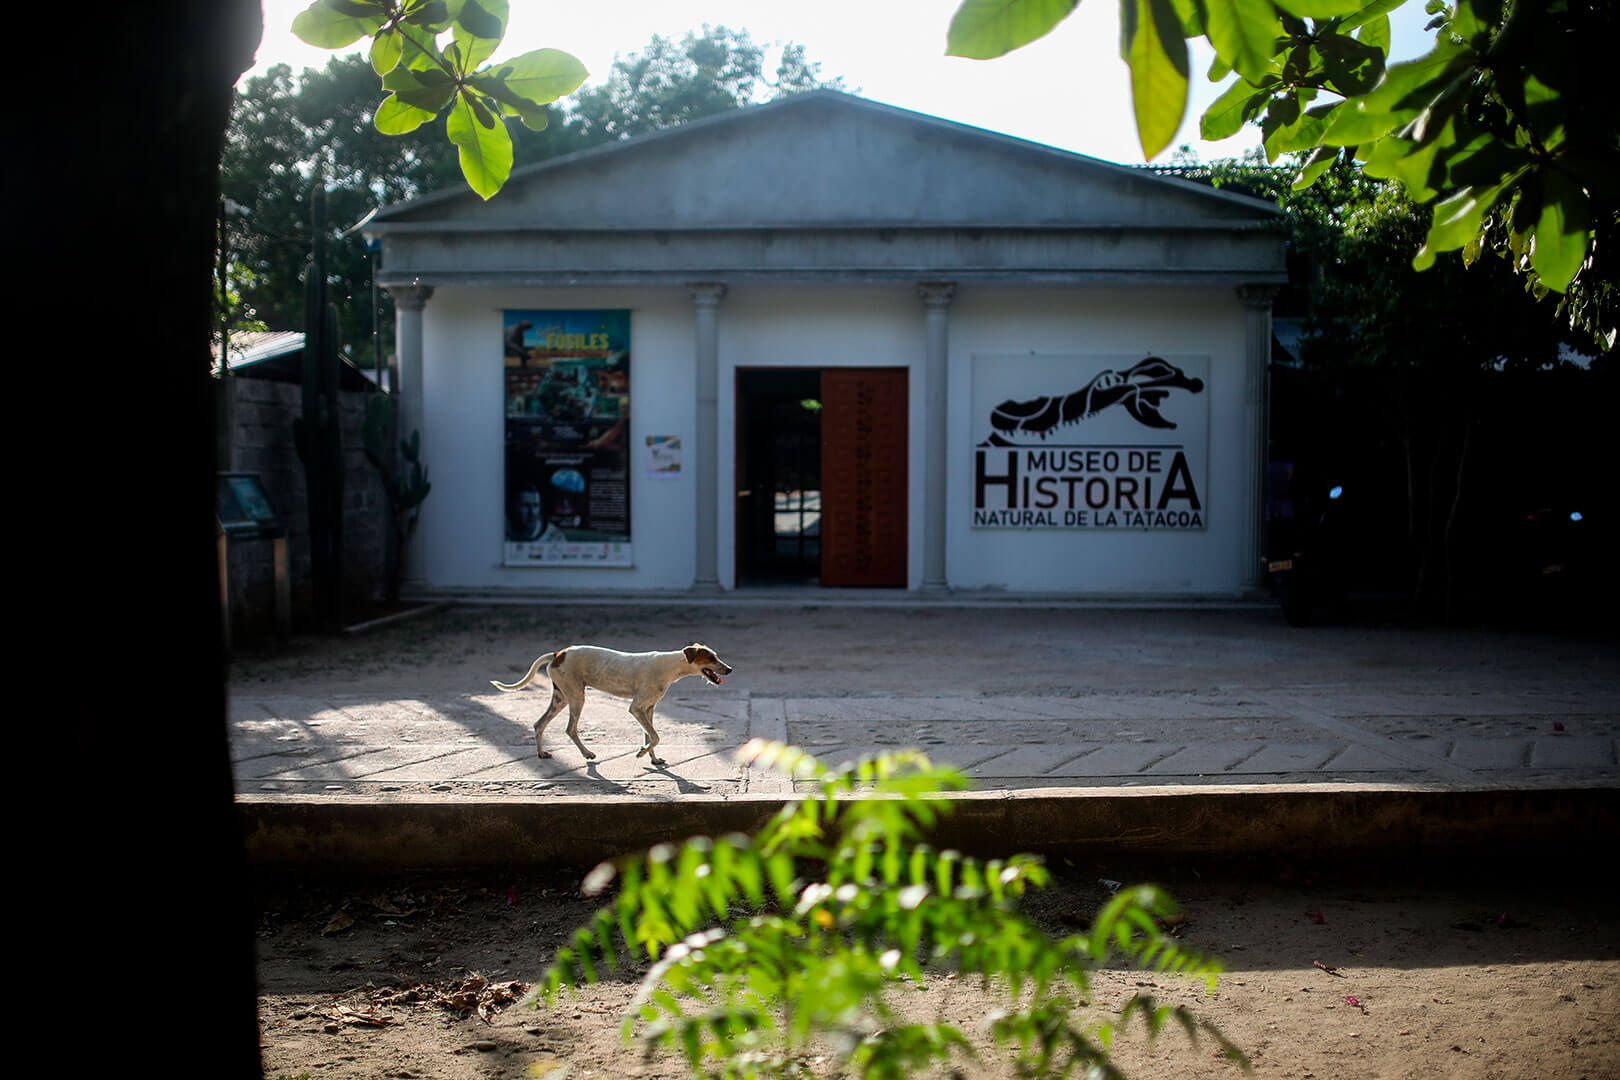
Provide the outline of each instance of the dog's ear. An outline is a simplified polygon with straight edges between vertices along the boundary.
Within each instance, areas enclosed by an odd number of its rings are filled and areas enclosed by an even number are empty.
[[[682,650],[685,658],[688,663],[692,663],[696,662],[697,657],[700,646],[694,644],[686,647]]]

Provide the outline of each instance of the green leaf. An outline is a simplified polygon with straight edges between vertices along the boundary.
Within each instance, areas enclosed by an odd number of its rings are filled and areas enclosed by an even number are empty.
[[[1277,7],[1288,13],[1302,18],[1325,19],[1354,14],[1362,8],[1364,0],[1275,0]]]
[[[1316,46],[1321,54],[1323,69],[1330,81],[1330,87],[1348,98],[1367,93],[1384,72],[1384,51],[1345,34],[1322,33],[1317,36]]]
[[[1442,146],[1437,159],[1439,183],[1447,189],[1468,186],[1480,187],[1489,186],[1519,167],[1533,164],[1533,160],[1527,152],[1504,143],[1490,133],[1467,127],[1453,119],[1435,142]],[[1456,145],[1468,132],[1474,132],[1473,137],[1463,146]]]
[[[437,69],[413,70],[401,64],[382,79],[382,88],[392,91],[398,99],[404,103],[437,115],[452,99],[456,91],[456,85],[450,77]]]
[[[291,29],[296,36],[306,43],[317,47],[331,49],[343,48],[366,36],[374,33],[386,22],[382,4],[336,4],[329,0],[317,0],[294,18]]]
[[[1079,0],[964,0],[953,16],[947,32],[946,55],[975,59],[994,59],[1045,35],[1074,10]]]
[[[1309,187],[1338,159],[1338,148],[1319,146],[1312,152],[1303,165],[1300,172],[1291,185],[1293,190],[1302,190]]]
[[[510,175],[513,159],[511,138],[504,123],[495,120],[483,105],[475,101],[471,93],[464,91],[456,95],[447,120],[447,135],[458,148],[462,172],[470,187],[486,200],[499,191]]]
[[[1203,0],[1172,0],[1172,4],[1176,11],[1183,38],[1206,37],[1207,29]]]
[[[1552,169],[1542,171],[1542,205],[1531,242],[1530,255],[1531,266],[1547,288],[1561,293],[1566,291],[1585,260],[1591,220],[1590,206],[1586,192],[1568,174]]]
[[[1438,253],[1462,248],[1478,234],[1483,225],[1484,217],[1496,204],[1505,192],[1529,169],[1527,165],[1505,177],[1501,182],[1487,187],[1464,187],[1436,205],[1431,226],[1422,247],[1413,260],[1414,269],[1424,270],[1432,265]]]
[[[455,15],[453,39],[461,48],[465,66],[460,69],[465,73],[475,71],[498,47],[504,36],[509,10],[507,0],[467,0]]]
[[[454,25],[468,36],[483,40],[500,41],[504,36],[505,26],[509,11],[507,0],[461,0],[460,4],[451,13]]]
[[[422,28],[436,34],[449,26],[451,22],[451,13],[448,5],[442,0],[421,0],[409,6],[404,18],[406,24]]]
[[[1443,168],[1437,167],[1437,162],[1443,149],[1447,149],[1444,139],[1438,138],[1421,145],[1389,135],[1380,144],[1389,144],[1389,148],[1404,147],[1410,148],[1393,162],[1386,173],[1369,173],[1369,175],[1384,175],[1400,180],[1410,197],[1417,202],[1428,202],[1436,198],[1442,190]]]
[[[1206,109],[1200,120],[1200,133],[1202,138],[1209,141],[1217,141],[1239,133],[1243,125],[1255,117],[1268,99],[1267,91],[1257,89],[1242,79],[1238,79]]]
[[[1376,141],[1393,132],[1417,114],[1417,110],[1406,112],[1393,112],[1376,110],[1368,107],[1366,98],[1348,100],[1323,131],[1322,144],[1337,146],[1356,146]]]
[[[449,65],[438,47],[435,34],[432,30],[406,24],[397,27],[402,39],[402,63],[405,67],[419,71],[437,71],[442,74],[446,73]]]
[[[511,104],[521,101],[536,105],[549,103],[576,90],[589,75],[583,64],[569,53],[556,49],[544,48],[529,52],[502,63],[472,80],[493,97]],[[504,88],[501,94],[489,89],[490,84]]]
[[[1379,83],[1368,93],[1337,113],[1324,135],[1324,142],[1334,145],[1353,146],[1376,140],[1411,121],[1437,100],[1473,62],[1474,54],[1444,37],[1433,51],[1420,59],[1388,67]]]
[[[1140,140],[1145,158],[1150,160],[1164,150],[1175,137],[1185,113],[1188,94],[1188,57],[1185,39],[1180,36],[1179,21],[1170,0],[1122,0],[1121,54],[1130,67],[1133,105]]]
[[[414,130],[435,116],[438,110],[429,111],[404,102],[395,94],[391,94],[379,105],[374,117],[374,124],[378,131],[388,135],[402,135]]]
[[[1382,18],[1387,28],[1387,14],[1403,6],[1409,0],[1374,0],[1374,2],[1367,4],[1354,14],[1341,20],[1338,25],[1341,32],[1350,31],[1376,20]]]
[[[1372,16],[1360,23],[1356,38],[1363,44],[1376,49],[1387,57],[1391,41],[1390,21],[1387,15],[1381,13]],[[1345,25],[1344,30],[1355,29]]]
[[[1268,70],[1277,51],[1277,39],[1282,33],[1282,23],[1270,0],[1206,0],[1206,20],[1209,41],[1219,58],[1251,82],[1257,83]],[[1131,0],[1122,0],[1122,4],[1128,4]]]
[[[397,29],[390,28],[380,32],[374,37],[370,51],[370,61],[374,71],[380,76],[388,73],[398,65],[403,53],[403,37]]]
[[[1314,107],[1297,116],[1294,122],[1280,126],[1265,140],[1265,148],[1270,160],[1274,160],[1282,154],[1315,149],[1319,146],[1321,135],[1333,111],[1343,106],[1342,101]]]
[[[1539,173],[1520,188],[1512,211],[1508,241],[1509,250],[1514,257],[1514,266],[1521,271],[1528,268],[1531,243],[1541,214],[1543,174]]]

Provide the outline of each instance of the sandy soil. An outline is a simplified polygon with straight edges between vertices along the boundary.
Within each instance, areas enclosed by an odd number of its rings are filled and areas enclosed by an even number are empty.
[[[1139,988],[1194,1006],[1251,1056],[1257,1076],[1296,1078],[1620,1078],[1620,931],[1601,867],[1544,866],[1532,852],[1505,852],[1487,868],[1397,867],[1056,863],[1057,887],[1031,900],[1030,911],[1059,934],[1083,925],[1105,896],[1098,879],[1162,882],[1185,904],[1183,938],[1225,964],[1219,995],[1137,972],[1100,972],[1093,985],[1095,1006],[1116,1008]],[[523,670],[539,651],[581,641],[636,651],[704,640],[738,669],[733,679],[758,695],[839,696],[972,686],[988,694],[1203,690],[1217,687],[1346,684],[1364,680],[1487,687],[1613,676],[1614,642],[1481,631],[1434,631],[1368,623],[1296,632],[1270,613],[1025,611],[924,612],[866,609],[454,608],[360,636],[312,638],[241,653],[232,664],[232,685],[292,695],[467,688]],[[265,1075],[275,1078],[681,1077],[679,1061],[643,1058],[618,1037],[631,982],[597,985],[559,1008],[530,1010],[516,1003],[559,945],[595,907],[576,892],[582,868],[493,868],[483,875],[355,881],[267,879],[259,882],[259,1011]],[[1117,1048],[1127,1075],[1166,1078],[1237,1076],[1208,1043],[1194,1045],[1174,1031],[1150,1047],[1133,1035]],[[981,987],[939,972],[923,992],[905,991],[919,1015],[956,1022],[973,1037],[998,1000]],[[982,1059],[961,1065],[964,1076],[1012,1077],[1008,1062],[986,1046]]]
[[[1620,939],[1607,893],[1527,880],[1513,873],[1397,883],[1381,875],[1325,880],[1257,868],[1066,865],[1055,888],[1028,901],[1031,912],[1054,933],[1075,932],[1106,896],[1097,877],[1158,878],[1180,897],[1187,917],[1181,939],[1218,957],[1226,967],[1217,995],[1158,974],[1099,972],[1092,985],[1095,1008],[1115,1010],[1138,990],[1191,1006],[1247,1052],[1257,1076],[1299,1078],[1600,1078],[1620,1076]],[[554,1007],[528,1008],[518,1002],[556,948],[595,906],[577,895],[577,873],[514,874],[272,886],[264,893],[259,935],[262,1045],[266,1076],[444,1078],[681,1077],[679,1059],[652,1058],[620,1041],[620,1024],[634,988],[628,980],[599,984]],[[922,993],[902,988],[896,995],[921,1018],[954,1022],[982,1047],[979,1060],[959,1063],[964,1076],[1013,1077],[1009,1061],[986,1042],[979,1025],[1004,999],[976,983],[938,974]],[[1220,1059],[1212,1042],[1192,1043],[1177,1030],[1150,1044],[1136,1027],[1117,1044],[1116,1060],[1129,1076],[1183,1079],[1242,1075]]]

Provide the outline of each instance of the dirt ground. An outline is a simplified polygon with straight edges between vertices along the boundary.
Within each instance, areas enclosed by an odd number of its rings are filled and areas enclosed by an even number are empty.
[[[1051,933],[1075,933],[1107,895],[1097,879],[1161,880],[1180,898],[1186,918],[1181,939],[1221,960],[1225,970],[1213,999],[1200,984],[1129,971],[1099,973],[1092,983],[1094,1007],[1112,1011],[1139,990],[1192,1007],[1249,1054],[1256,1076],[1348,1080],[1359,1078],[1606,1078],[1620,1076],[1620,940],[1608,891],[1523,877],[1511,869],[1428,882],[1379,874],[1323,878],[1262,868],[1060,865],[1056,887],[1029,900],[1027,907]],[[514,873],[457,877],[410,877],[362,882],[274,883],[262,894],[259,941],[261,1043],[266,1076],[330,1078],[679,1078],[685,1071],[677,1058],[650,1058],[621,1040],[620,1026],[635,987],[629,979],[595,985],[551,1008],[520,1003],[554,951],[597,904],[578,896],[578,872]],[[980,1046],[980,1059],[958,1063],[964,1077],[1013,1077],[1010,1061],[989,1044],[980,1025],[1004,1000],[975,981],[931,977],[924,992],[902,987],[895,996],[920,1018],[953,1022]],[[1190,1042],[1178,1029],[1150,1044],[1136,1026],[1117,1044],[1116,1062],[1131,1076],[1171,1080],[1242,1075],[1220,1059],[1212,1041]]]
[[[1218,995],[1156,975],[1104,971],[1092,983],[1095,1008],[1115,1008],[1140,989],[1195,1007],[1250,1055],[1257,1076],[1346,1080],[1363,1077],[1620,1078],[1620,931],[1605,876],[1612,855],[1585,867],[1548,866],[1531,852],[1504,852],[1488,866],[1406,867],[1054,860],[1056,887],[1029,900],[1028,911],[1056,934],[1081,928],[1107,895],[1099,879],[1163,883],[1184,903],[1183,939],[1225,965]],[[1265,612],[1149,612],[1130,615],[1088,611],[925,612],[838,608],[673,610],[454,608],[362,635],[303,639],[238,654],[231,683],[295,695],[479,687],[524,668],[538,651],[576,642],[598,642],[629,650],[673,647],[697,639],[716,647],[753,693],[840,696],[972,685],[988,694],[1193,690],[1236,685],[1318,685],[1371,679],[1487,686],[1613,675],[1613,640],[1430,630],[1367,622],[1300,633]],[[548,867],[354,881],[268,877],[257,882],[259,1008],[264,1075],[274,1078],[674,1078],[684,1074],[676,1059],[645,1059],[618,1034],[633,981],[600,984],[555,1008],[527,1009],[519,1001],[558,947],[596,906],[577,894],[583,867]],[[955,1022],[983,1047],[981,1059],[960,1064],[962,1076],[1013,1077],[1012,1067],[984,1041],[978,1024],[998,1006],[994,992],[941,972],[921,991],[899,990],[917,1016]],[[1241,1074],[1219,1061],[1214,1047],[1171,1032],[1149,1047],[1136,1029],[1117,1047],[1116,1060],[1132,1077],[1191,1078]]]

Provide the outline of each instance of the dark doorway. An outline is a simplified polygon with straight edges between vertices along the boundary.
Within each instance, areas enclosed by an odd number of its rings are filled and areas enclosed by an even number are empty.
[[[739,584],[816,584],[821,575],[821,408],[820,371],[813,369],[756,369],[738,371],[737,450],[737,579]]]

